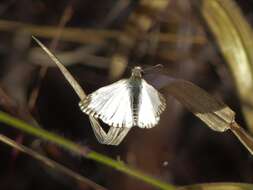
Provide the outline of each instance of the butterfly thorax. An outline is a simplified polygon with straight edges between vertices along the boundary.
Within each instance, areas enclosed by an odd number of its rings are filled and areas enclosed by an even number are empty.
[[[143,71],[141,67],[139,66],[137,66],[132,69],[132,73],[131,78],[142,78],[142,73]]]

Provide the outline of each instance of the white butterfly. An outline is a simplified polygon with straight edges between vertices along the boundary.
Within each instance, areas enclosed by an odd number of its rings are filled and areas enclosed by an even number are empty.
[[[146,82],[142,77],[142,68],[137,66],[132,69],[132,76],[128,79],[123,79],[110,85],[101,88],[87,96],[84,100],[80,101],[79,105],[82,111],[88,115],[93,116],[102,120],[102,121],[110,126],[117,127],[123,127],[130,128],[134,126],[137,126],[141,128],[151,128],[155,126],[159,121],[160,115],[164,110],[166,106],[165,98],[153,87]]]

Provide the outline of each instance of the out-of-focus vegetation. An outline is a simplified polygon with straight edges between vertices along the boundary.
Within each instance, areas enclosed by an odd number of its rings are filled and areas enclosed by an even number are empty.
[[[234,189],[243,190],[252,189],[252,156],[244,147],[245,145],[251,153],[253,145],[250,133],[245,131],[252,131],[252,107],[251,103],[252,75],[252,44],[251,35],[252,9],[253,5],[251,1],[213,0],[198,0],[194,1],[178,0],[146,0],[132,1],[128,0],[110,1],[91,0],[49,1],[1,1],[0,6],[1,19],[0,24],[0,102],[1,110],[9,114],[0,113],[1,128],[1,178],[0,189],[104,189],[152,189],[156,188],[169,189],[200,189],[206,190],[221,189]],[[144,68],[157,64],[163,64],[162,73],[152,72],[144,76],[151,83],[167,97],[167,108],[158,126],[150,130],[132,129],[119,146],[107,146],[97,142],[87,116],[82,114],[78,107],[78,98],[59,71],[45,53],[31,41],[31,35],[36,35],[61,61],[78,81],[87,93],[121,78],[129,76],[130,68],[138,64]],[[231,130],[238,137],[239,142],[231,132],[217,133],[209,128],[222,132]],[[191,83],[186,81],[190,81],[206,90],[208,94]],[[105,167],[96,162],[101,162],[110,167]],[[172,94],[181,104],[171,98]],[[201,119],[204,123],[197,119],[191,112]],[[109,126],[103,126],[105,132]],[[234,183],[216,183],[229,181]],[[211,95],[217,96],[215,100]],[[123,172],[119,173],[114,168]]]
[[[252,30],[250,25],[244,18],[240,10],[237,6],[234,1],[203,1],[202,9],[202,13],[207,22],[214,34],[216,38],[222,53],[233,76],[237,90],[241,103],[242,109],[250,131],[252,130],[253,124],[252,116],[253,112],[251,107],[253,100],[252,96],[253,84],[253,67],[252,63],[253,59],[253,55],[252,48],[253,50]]]

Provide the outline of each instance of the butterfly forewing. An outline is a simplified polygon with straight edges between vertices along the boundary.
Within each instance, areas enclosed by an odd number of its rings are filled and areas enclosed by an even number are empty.
[[[91,94],[85,99],[80,102],[80,107],[83,112],[89,115],[93,116],[102,120],[102,121],[110,126],[117,127],[125,127],[130,128],[134,126],[137,126],[141,128],[150,128],[155,126],[159,121],[160,115],[164,110],[166,106],[165,100],[161,94],[153,87],[147,83],[143,78],[142,80],[141,71],[142,71],[140,67],[135,67],[132,71],[132,76],[128,79],[124,79],[110,85],[101,88]]]
[[[142,86],[139,97],[139,105],[138,122],[138,126],[141,128],[149,128],[153,127],[158,123],[160,118],[160,114],[165,110],[166,104],[164,97],[154,88],[150,85],[144,80],[142,78]]]
[[[105,123],[111,126],[116,127],[127,127],[129,128],[133,126],[133,122],[131,104],[131,96],[128,84],[128,80],[124,79],[117,82],[99,89],[90,95],[84,100],[79,103],[81,110],[85,113],[92,116],[96,117],[100,119]]]

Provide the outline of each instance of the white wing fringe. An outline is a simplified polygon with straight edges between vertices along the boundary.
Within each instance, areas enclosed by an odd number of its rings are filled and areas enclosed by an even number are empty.
[[[105,123],[113,127],[126,128],[130,128],[134,126],[133,116],[132,112],[131,103],[131,96],[128,84],[128,80],[124,79],[107,86],[101,88],[87,96],[87,98],[79,102],[80,109],[85,113],[96,118],[101,119]]]

